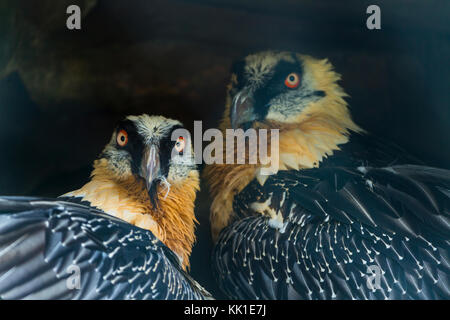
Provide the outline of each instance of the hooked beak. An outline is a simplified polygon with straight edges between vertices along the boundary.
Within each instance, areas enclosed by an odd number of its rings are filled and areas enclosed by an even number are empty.
[[[243,89],[237,93],[234,97],[232,101],[231,108],[231,124],[233,129],[239,128],[242,124],[251,122],[256,120],[256,116],[254,112],[254,100],[252,95],[249,89]]]
[[[145,179],[147,189],[149,190],[154,180],[159,177],[160,173],[160,161],[158,153],[156,148],[153,144],[149,150],[145,153],[142,161],[140,173],[141,177]]]
[[[170,191],[170,184],[162,172],[160,162],[160,157],[158,152],[158,148],[153,145],[144,153],[143,157],[140,170],[140,175],[145,181],[148,194],[153,208],[158,209],[159,204],[158,191],[158,186],[162,183],[166,188],[166,192],[164,197],[164,201],[165,200]]]

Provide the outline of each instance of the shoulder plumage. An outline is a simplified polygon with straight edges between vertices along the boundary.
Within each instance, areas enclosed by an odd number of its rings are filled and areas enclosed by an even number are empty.
[[[238,298],[260,297],[264,298],[341,299],[394,299],[419,298],[436,299],[449,297],[450,265],[450,171],[417,165],[405,164],[376,167],[380,160],[375,157],[364,159],[360,155],[353,157],[347,148],[336,159],[329,158],[320,168],[282,171],[268,178],[263,186],[254,180],[236,196],[233,203],[237,218],[221,234],[214,252],[215,268],[223,288],[232,296]],[[384,276],[380,290],[372,291],[366,284],[369,266],[379,267]],[[392,157],[394,164],[403,162],[401,158]]]
[[[87,205],[52,199],[13,197],[1,197],[0,202],[0,285],[0,298],[5,299],[196,299],[204,298],[205,291],[183,271],[175,254],[150,232],[133,226]],[[78,274],[79,288],[68,285]]]

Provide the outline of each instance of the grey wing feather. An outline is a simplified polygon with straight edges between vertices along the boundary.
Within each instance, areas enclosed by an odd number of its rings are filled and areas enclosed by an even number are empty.
[[[59,200],[22,197],[0,197],[0,299],[197,299],[210,298],[209,294],[183,271],[175,254],[161,242],[150,232],[133,226],[84,204],[77,204]]]
[[[317,169],[297,171],[286,171],[270,177],[262,188],[255,180],[235,198],[234,209],[237,214],[237,220],[223,231],[214,250],[214,270],[221,286],[227,294],[234,298],[303,299],[441,299],[450,297],[450,196],[450,171],[414,165],[398,165],[384,168],[364,168],[326,167]],[[248,210],[253,201],[263,202],[271,196],[271,208],[282,214],[285,224],[284,228],[272,228],[268,218]],[[377,269],[382,275],[376,289],[367,283]]]

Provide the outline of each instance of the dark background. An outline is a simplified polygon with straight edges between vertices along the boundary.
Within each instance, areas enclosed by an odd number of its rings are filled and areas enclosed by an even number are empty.
[[[116,121],[128,114],[159,114],[181,120],[188,128],[192,128],[194,120],[203,120],[204,129],[217,126],[223,110],[226,86],[232,61],[249,53],[266,49],[289,50],[329,59],[343,76],[342,85],[351,96],[349,101],[355,121],[368,131],[397,143],[432,166],[450,168],[450,0],[329,1],[305,0],[212,0],[158,0],[83,0],[0,0],[0,195],[25,195],[56,196],[82,186],[88,179],[92,163],[109,139]],[[220,297],[210,273],[209,199],[206,186],[202,184],[196,214],[200,222],[197,232],[198,240],[191,258],[193,276],[207,288]],[[82,10],[82,31],[69,31],[66,27],[66,7],[71,4],[79,4]],[[380,5],[382,30],[366,29],[366,9],[369,4]]]

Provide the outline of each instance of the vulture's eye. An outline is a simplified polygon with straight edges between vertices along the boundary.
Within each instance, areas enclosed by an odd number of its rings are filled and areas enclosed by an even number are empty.
[[[128,142],[128,133],[124,130],[123,129],[119,131],[117,135],[117,144],[122,147],[126,146]]]
[[[180,154],[184,151],[185,145],[185,141],[183,137],[181,135],[177,140],[175,144],[175,147],[176,151],[180,153]]]
[[[299,86],[300,82],[300,78],[298,74],[296,73],[291,73],[286,77],[285,81],[285,85],[289,88],[296,88]]]

